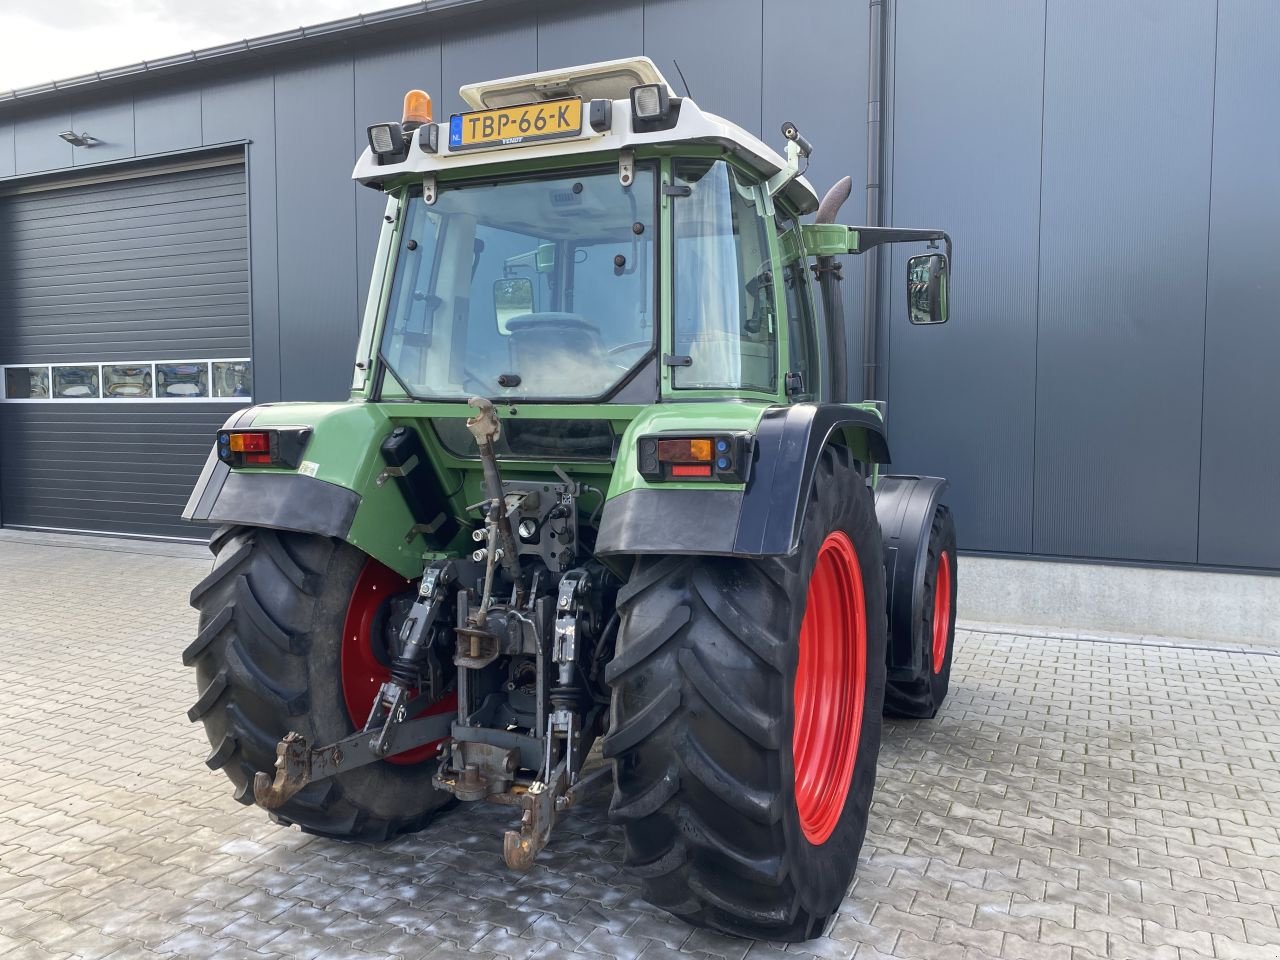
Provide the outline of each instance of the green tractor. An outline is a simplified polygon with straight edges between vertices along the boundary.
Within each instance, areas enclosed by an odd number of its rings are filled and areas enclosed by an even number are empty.
[[[263,404],[235,413],[222,429],[183,516],[220,525],[212,535],[213,571],[192,591],[200,632],[184,653],[200,691],[188,716],[203,723],[213,749],[206,763],[231,777],[239,801],[263,806],[277,822],[331,837],[378,839],[419,828],[454,801],[491,801],[515,807],[502,850],[510,868],[526,869],[549,840],[556,819],[596,784],[612,783],[611,817],[625,832],[627,864],[649,900],[692,924],[781,942],[819,936],[849,889],[866,829],[884,715],[932,717],[946,696],[954,626],[956,539],[939,478],[883,474],[890,457],[878,405],[849,402],[837,257],[896,242],[943,243],[910,264],[910,321],[944,322],[950,241],[943,231],[838,226],[847,177],[821,202],[799,172],[811,146],[793,125],[784,126],[785,155],[674,92],[649,60],[637,58],[470,85],[460,92],[472,110],[435,123],[426,93],[410,91],[403,122],[374,124],[353,177],[388,198],[348,402]],[[605,762],[587,761],[598,741]]]

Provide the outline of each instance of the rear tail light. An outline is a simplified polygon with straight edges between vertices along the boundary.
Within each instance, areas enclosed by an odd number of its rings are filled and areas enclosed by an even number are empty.
[[[643,477],[651,482],[670,479],[691,480],[708,480],[736,483],[745,482],[749,475],[754,440],[750,434],[738,432],[691,435],[686,434],[676,435],[645,436],[638,439],[638,470]]]
[[[215,449],[219,460],[231,467],[271,467],[289,469],[296,469],[301,462],[303,453],[311,434],[311,427],[287,426],[256,429],[225,429],[218,432]]]
[[[264,431],[246,432],[234,432],[229,434],[229,442],[230,450],[234,453],[267,453],[270,449],[270,435]]]

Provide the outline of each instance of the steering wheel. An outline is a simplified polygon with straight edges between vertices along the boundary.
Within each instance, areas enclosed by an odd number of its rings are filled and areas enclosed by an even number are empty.
[[[630,351],[651,349],[653,344],[651,340],[642,340],[624,343],[610,348],[605,351],[606,355],[617,365],[625,369],[629,369],[631,364],[618,359],[617,355]]]
[[[480,378],[464,367],[462,383],[463,387],[470,392],[480,396],[489,396],[492,388],[486,385]],[[477,388],[473,390],[472,385]]]

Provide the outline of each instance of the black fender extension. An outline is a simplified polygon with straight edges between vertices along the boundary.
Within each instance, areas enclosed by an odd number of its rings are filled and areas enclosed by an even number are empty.
[[[358,493],[341,486],[297,473],[240,473],[232,470],[211,451],[207,462],[182,514],[183,519],[195,522],[244,525],[317,534],[346,540],[362,498]]]

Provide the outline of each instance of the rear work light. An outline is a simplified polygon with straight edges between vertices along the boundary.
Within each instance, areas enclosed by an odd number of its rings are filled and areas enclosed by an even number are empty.
[[[405,135],[401,123],[385,122],[369,125],[367,131],[370,148],[379,165],[402,162],[407,156]]]
[[[745,482],[749,476],[753,447],[753,437],[746,433],[667,434],[639,437],[637,451],[639,472],[647,481],[680,480],[704,480],[735,483]]]
[[[311,428],[287,426],[258,429],[224,429],[218,432],[215,449],[219,460],[231,467],[267,467],[296,469],[301,462],[302,456],[311,434]]]
[[[632,87],[630,91],[630,96],[633,116],[640,120],[656,120],[664,118],[667,114],[669,109],[669,95],[665,84],[651,84]]]
[[[672,129],[678,122],[680,99],[671,97],[669,89],[664,83],[634,86],[630,90],[631,124],[632,131],[637,133],[658,131]]]

